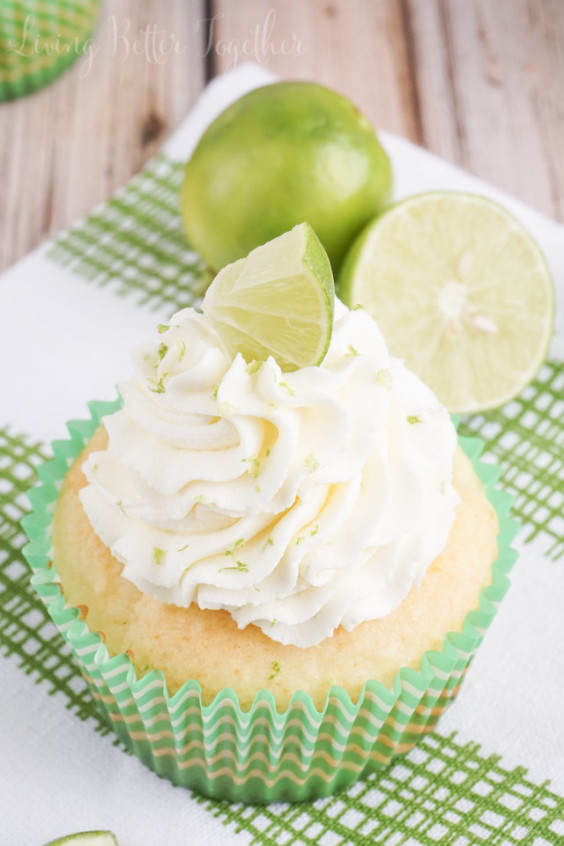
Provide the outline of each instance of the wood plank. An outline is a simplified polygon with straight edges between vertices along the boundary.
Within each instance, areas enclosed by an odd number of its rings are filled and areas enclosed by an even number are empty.
[[[340,90],[356,102],[376,126],[403,135],[530,203],[550,216],[564,220],[564,120],[562,110],[562,86],[564,78],[564,3],[560,0],[356,0],[313,0],[306,5],[300,0],[247,0],[235,4],[227,0],[213,0],[216,71],[227,69],[247,58],[258,62],[285,78],[310,78]],[[245,44],[250,55],[243,56]]]
[[[416,78],[421,106],[423,142],[428,148],[528,202],[550,216],[564,221],[564,114],[562,110],[562,88],[564,80],[564,4],[558,0],[427,0],[407,0],[416,40]]]
[[[416,110],[413,105],[413,95],[401,2],[397,0],[346,0],[312,0],[307,3],[300,1],[247,0],[237,3],[226,0],[213,0],[216,70],[223,71],[246,59],[255,61],[283,77],[293,79],[311,79],[327,85],[349,96],[377,127],[396,132],[414,140],[419,140]]]
[[[46,238],[77,220],[122,185],[150,158],[187,112],[205,84],[203,55],[205,6],[204,0],[168,0],[159,4],[146,0],[107,0],[93,44],[95,52],[90,66],[88,53],[53,84],[28,97],[0,105],[0,165],[3,178],[3,200],[0,206],[0,269],[6,267]]]

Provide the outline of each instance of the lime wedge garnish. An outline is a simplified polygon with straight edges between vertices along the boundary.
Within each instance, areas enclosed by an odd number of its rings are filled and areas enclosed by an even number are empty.
[[[421,377],[451,411],[472,412],[498,406],[518,394],[537,372],[546,354],[553,328],[554,294],[551,276],[540,248],[524,228],[504,208],[481,196],[440,192],[417,195],[395,206],[371,223],[350,251],[340,278],[340,295],[349,306],[363,305],[377,321],[393,355],[405,359],[406,365]]]
[[[326,354],[331,338],[334,304],[334,286],[331,268],[326,252],[309,224],[302,223],[280,236],[253,250],[247,257],[227,266],[220,271],[206,293],[202,306],[205,316],[213,322],[231,355],[240,352],[247,362],[262,361],[272,355],[285,372],[320,363]]]
[[[118,846],[115,836],[110,831],[91,831],[89,832],[81,832],[65,836],[50,842],[45,846]]]

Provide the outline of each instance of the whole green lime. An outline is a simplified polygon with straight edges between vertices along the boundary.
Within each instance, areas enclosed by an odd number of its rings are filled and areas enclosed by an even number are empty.
[[[313,227],[329,256],[334,272],[338,270],[345,253],[359,231],[388,202],[392,182],[390,162],[370,123],[347,98],[325,87],[307,82],[283,82],[262,87],[245,95],[224,111],[207,129],[187,164],[181,191],[181,207],[186,230],[191,245],[214,270],[245,256],[253,249],[305,220]]]

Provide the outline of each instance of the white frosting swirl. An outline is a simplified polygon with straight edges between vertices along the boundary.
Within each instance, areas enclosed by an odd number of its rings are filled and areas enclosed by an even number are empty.
[[[375,322],[363,310],[349,311],[338,302],[331,345],[322,365],[283,374],[272,357],[259,366],[228,356],[214,328],[204,316],[189,308],[179,311],[157,341],[134,350],[134,376],[120,387],[124,407],[104,420],[109,436],[108,449],[91,454],[84,467],[88,482],[80,496],[94,530],[124,567],[122,574],[141,589],[168,603],[228,610],[241,628],[253,622],[274,640],[307,648],[330,636],[339,624],[349,631],[363,621],[387,615],[399,605],[446,543],[458,498],[451,484],[456,435],[449,417],[432,392],[398,360],[391,358]]]

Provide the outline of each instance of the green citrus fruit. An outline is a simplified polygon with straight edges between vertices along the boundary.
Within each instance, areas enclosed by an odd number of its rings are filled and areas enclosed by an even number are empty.
[[[273,356],[283,370],[289,371],[306,366],[320,364],[328,348],[332,332],[334,301],[334,286],[331,268],[326,252],[309,224],[302,223],[286,233],[252,251],[248,256],[223,268],[208,289],[202,305],[204,314],[214,323],[225,345],[234,356],[239,351],[249,363]]]
[[[327,88],[308,82],[283,82],[259,88],[245,95],[223,112],[207,129],[187,164],[181,191],[181,208],[189,242],[215,271],[247,254],[255,247],[287,231],[302,221],[309,222],[323,243],[335,272],[346,251],[360,230],[387,203],[391,189],[391,169],[389,161],[370,123],[347,98]]]
[[[399,357],[433,389],[439,398],[451,411],[472,412],[495,407],[514,397],[531,380],[544,360],[553,329],[554,295],[552,280],[541,250],[523,226],[502,207],[484,197],[460,193],[437,192],[412,196],[381,215],[361,234],[346,259],[339,282],[340,297],[351,307],[360,304],[377,320],[392,354]]]

